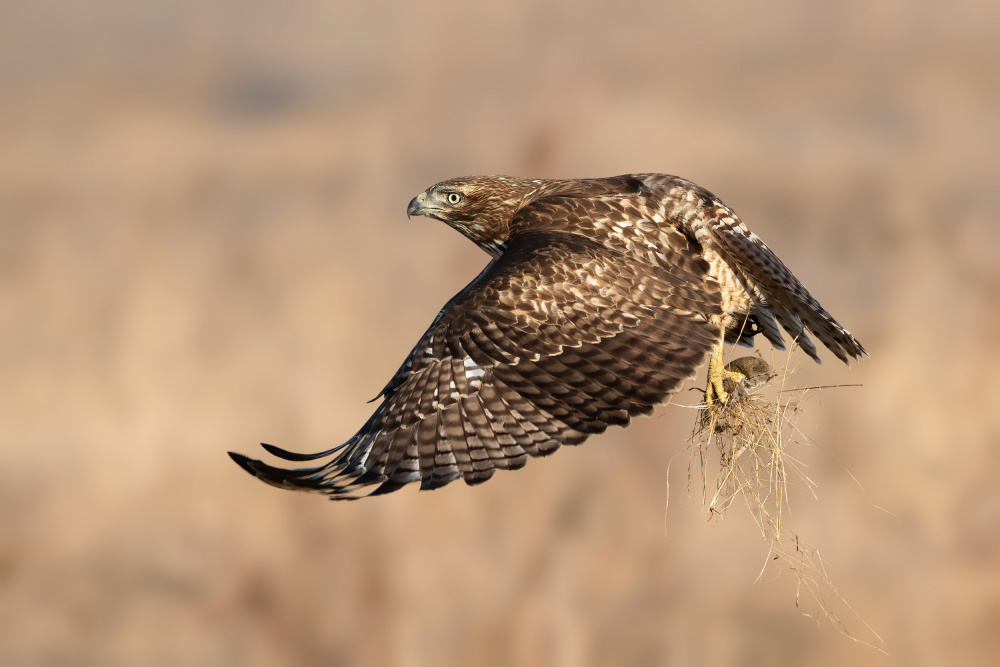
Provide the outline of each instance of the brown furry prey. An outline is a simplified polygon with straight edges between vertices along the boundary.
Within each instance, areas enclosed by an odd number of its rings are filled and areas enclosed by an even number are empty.
[[[543,180],[498,176],[456,178],[433,186],[411,200],[406,213],[440,220],[464,234],[494,258],[480,274],[445,305],[382,392],[374,414],[348,442],[318,454],[296,454],[265,444],[268,452],[290,461],[330,460],[310,467],[284,470],[238,454],[231,455],[247,471],[272,485],[348,498],[390,492],[414,481],[431,490],[461,477],[469,484],[484,482],[498,469],[519,469],[531,456],[547,455],[565,444],[572,446],[665,402],[710,359],[706,402],[727,401],[721,350],[725,342],[749,345],[761,333],[777,349],[784,349],[782,329],[813,359],[820,361],[812,335],[841,360],[861,359],[865,349],[813,297],[776,255],[716,196],[693,183],[674,176],[649,173],[595,179]]]

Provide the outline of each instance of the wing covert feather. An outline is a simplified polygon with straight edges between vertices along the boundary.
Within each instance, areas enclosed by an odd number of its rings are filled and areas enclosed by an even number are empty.
[[[684,272],[674,275],[577,234],[558,232],[524,232],[471,283],[448,302],[379,396],[383,399],[368,422],[322,466],[287,471],[240,455],[232,455],[244,468],[271,485],[322,492],[334,498],[353,498],[373,485],[372,494],[386,493],[418,480],[422,489],[438,488],[461,476],[470,485],[487,480],[496,469],[517,469],[531,457],[548,455],[564,444],[576,445],[613,424],[627,424],[634,415],[647,414],[679,389],[705,359],[716,335],[707,318],[721,310],[717,290],[705,289],[703,269],[697,261],[683,262]],[[623,181],[593,187],[629,187],[631,182]],[[302,461],[306,456],[290,454],[286,458]]]

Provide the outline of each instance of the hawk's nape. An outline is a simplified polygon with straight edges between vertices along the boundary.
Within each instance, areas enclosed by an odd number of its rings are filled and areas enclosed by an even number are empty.
[[[626,425],[632,416],[649,413],[696,373],[716,336],[705,315],[718,314],[718,288],[705,282],[706,262],[683,249],[666,249],[676,272],[660,273],[592,240],[564,232],[530,232],[513,239],[504,253],[446,305],[381,394],[383,401],[360,431],[343,445],[316,455],[295,454],[267,445],[269,453],[294,462],[332,456],[324,465],[288,470],[232,453],[235,462],[263,481],[283,488],[318,491],[336,498],[353,498],[367,486],[375,496],[418,481],[422,489],[434,489],[461,477],[469,484],[484,482],[498,469],[520,469],[530,457],[550,454],[563,444],[577,444],[613,424]]]
[[[864,348],[813,297],[776,255],[718,198],[690,181],[663,174],[635,174],[603,179],[539,180],[498,176],[458,178],[435,185],[411,200],[407,214],[429,216],[451,225],[493,256],[494,260],[442,310],[380,395],[381,403],[363,427],[345,444],[319,454],[296,454],[265,444],[272,455],[291,461],[330,460],[310,468],[283,469],[231,452],[233,459],[252,474],[272,485],[348,498],[386,493],[418,480],[422,489],[437,488],[461,476],[469,485],[487,480],[496,470],[521,468],[529,457],[549,454],[564,444],[577,444],[615,424],[620,425],[668,400],[712,353],[706,402],[713,396],[724,402],[721,341],[751,345],[758,332],[779,349],[784,349],[783,330],[816,361],[820,361],[809,332],[843,361],[864,356]]]

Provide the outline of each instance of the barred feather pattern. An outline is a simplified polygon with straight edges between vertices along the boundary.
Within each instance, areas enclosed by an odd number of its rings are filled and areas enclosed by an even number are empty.
[[[687,244],[691,253],[709,262],[709,278],[720,286],[723,314],[712,320],[726,330],[726,341],[752,346],[754,336],[761,332],[776,349],[786,349],[779,325],[814,361],[821,362],[816,347],[806,332],[811,332],[844,363],[867,355],[862,345],[821,306],[781,260],[717,196],[686,179],[662,174],[637,174],[606,179],[549,182],[545,197],[521,212],[512,225],[515,232],[530,229],[560,229],[600,238],[602,242],[674,273],[685,270],[663,254],[663,249]],[[580,196],[589,182],[588,195]]]
[[[665,216],[678,221],[697,239],[710,263],[719,267],[719,272],[738,283],[746,297],[738,309],[724,308],[728,315],[727,330],[733,331],[742,319],[751,317],[762,326],[762,331],[775,348],[785,349],[775,320],[807,354],[817,362],[821,362],[815,345],[806,332],[811,332],[844,363],[867,356],[864,347],[826,311],[768,246],[747,227],[734,212],[708,191],[682,179],[672,177],[665,183],[667,208]]]
[[[513,177],[467,177],[439,183],[412,200],[407,213],[437,218],[457,229],[494,257],[481,274],[446,304],[378,397],[382,401],[365,425],[346,443],[318,454],[298,454],[264,444],[270,454],[292,461],[330,460],[317,466],[285,470],[232,452],[233,460],[263,481],[283,488],[321,492],[337,499],[383,494],[417,481],[422,489],[434,489],[461,477],[469,484],[482,483],[498,470],[521,468],[530,457],[548,455],[563,445],[575,445],[613,425],[627,425],[633,416],[648,414],[692,377],[724,330],[726,341],[749,345],[760,332],[778,349],[784,349],[783,330],[818,363],[819,357],[809,332],[844,362],[866,355],[864,348],[813,297],[776,255],[718,198],[690,181],[664,174],[637,174],[598,179],[536,180]]]
[[[675,275],[656,271],[592,240],[566,232],[538,231],[519,234],[500,257],[444,308],[381,394],[383,401],[363,428],[343,446],[315,455],[298,455],[267,445],[270,453],[293,461],[333,456],[324,466],[286,470],[235,454],[236,461],[259,478],[278,487],[323,492],[335,498],[354,498],[368,486],[376,496],[418,481],[422,489],[434,489],[461,477],[469,484],[482,483],[500,469],[520,469],[530,457],[548,455],[564,444],[575,445],[613,425],[627,425],[633,416],[651,413],[695,373],[709,352],[716,334],[708,318],[720,313],[718,289],[704,287],[706,263],[676,252],[678,265],[687,265],[688,274]]]

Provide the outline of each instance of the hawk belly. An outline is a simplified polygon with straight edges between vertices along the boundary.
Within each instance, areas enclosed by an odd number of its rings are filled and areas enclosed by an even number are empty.
[[[754,305],[750,296],[744,288],[736,275],[719,254],[709,247],[703,247],[703,257],[709,264],[709,277],[715,280],[720,284],[722,301],[722,315],[714,315],[709,318],[711,323],[724,328],[727,333],[738,330],[745,325],[747,317],[751,314]]]

